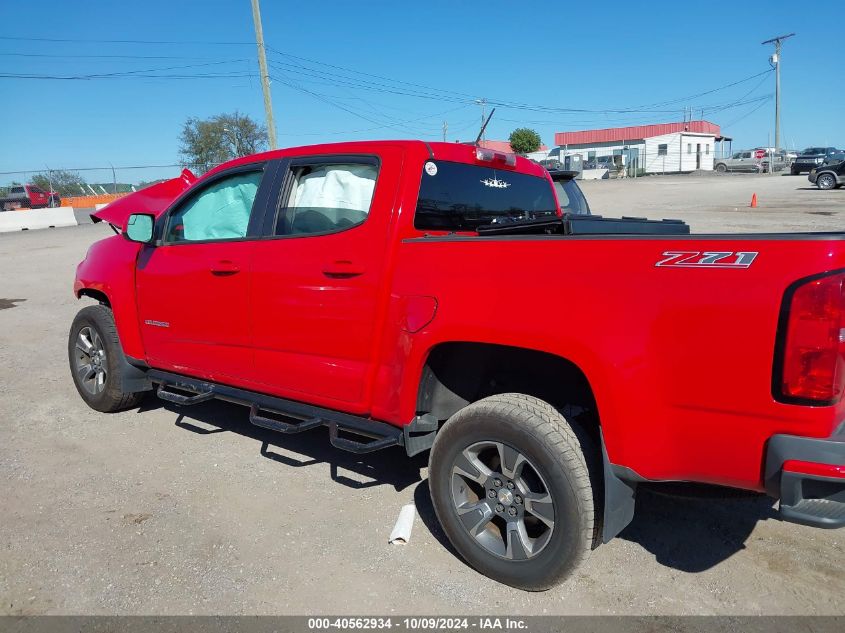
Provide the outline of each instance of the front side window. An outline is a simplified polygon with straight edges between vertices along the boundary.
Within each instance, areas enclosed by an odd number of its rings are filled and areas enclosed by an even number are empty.
[[[216,240],[240,239],[245,237],[253,204],[263,174],[262,170],[236,173],[219,179],[190,197],[177,208],[169,220],[166,241],[171,243]]]
[[[551,184],[546,178],[478,165],[436,160],[428,161],[422,172],[420,190],[416,210],[414,225],[419,230],[430,230],[473,231],[479,226],[510,219],[536,219],[557,217],[557,209]]]
[[[291,167],[292,184],[288,197],[278,215],[275,230],[275,235],[302,235],[331,233],[347,229],[363,223],[369,214],[378,172],[378,165],[375,161],[356,163],[327,163]]]

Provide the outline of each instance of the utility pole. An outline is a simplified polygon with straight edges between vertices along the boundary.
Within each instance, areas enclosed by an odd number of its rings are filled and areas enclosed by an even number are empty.
[[[446,142],[447,138],[448,125],[447,120],[443,122],[442,132],[443,138],[443,142]]]
[[[480,140],[486,140],[486,136],[484,134],[485,129],[486,113],[486,106],[487,102],[486,98],[476,99],[475,103],[481,107],[481,123],[482,127],[481,138]]]
[[[762,45],[771,44],[773,43],[775,47],[775,52],[770,59],[770,64],[772,64],[775,70],[776,80],[775,119],[775,150],[777,151],[780,147],[780,59],[781,55],[782,41],[794,36],[795,32],[790,34],[778,36],[762,42]]]
[[[258,60],[262,85],[268,132],[270,150],[277,148],[276,133],[273,114],[265,47],[264,42],[262,25],[259,4],[259,0],[251,0],[258,53]]]

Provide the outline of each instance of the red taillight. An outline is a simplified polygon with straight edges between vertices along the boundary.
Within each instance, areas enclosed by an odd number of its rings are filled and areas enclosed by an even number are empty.
[[[787,311],[786,331],[781,333],[784,337],[782,354],[781,395],[788,399],[811,401],[815,404],[832,404],[840,399],[845,388],[845,320],[843,316],[845,305],[845,274],[840,273],[805,282],[792,291],[791,297],[787,296]]]

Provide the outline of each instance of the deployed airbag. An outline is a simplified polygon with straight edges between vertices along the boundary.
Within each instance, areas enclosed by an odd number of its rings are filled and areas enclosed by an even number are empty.
[[[263,172],[252,172],[229,177],[216,183],[204,190],[193,200],[187,203],[173,220],[182,226],[182,240],[195,241],[219,239],[231,239],[245,237],[252,207]]]
[[[372,198],[377,174],[376,166],[364,164],[336,164],[318,166],[299,177],[290,206],[293,210],[293,232],[300,233],[322,232],[350,226],[360,223],[366,218]]]

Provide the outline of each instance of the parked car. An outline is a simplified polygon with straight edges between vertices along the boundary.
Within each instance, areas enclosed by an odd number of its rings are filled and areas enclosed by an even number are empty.
[[[791,169],[792,175],[797,175],[804,172],[808,172],[824,163],[829,157],[843,151],[833,147],[809,147],[801,152],[792,164]]]
[[[830,155],[825,158],[823,165],[831,165],[845,161],[845,151],[841,151]]]
[[[839,335],[845,318],[845,242],[843,234],[693,236],[684,222],[560,215],[551,174],[531,160],[461,144],[373,140],[272,151],[227,162],[197,179],[189,173],[122,198],[93,214],[120,233],[94,243],[77,269],[73,293],[98,301],[77,313],[68,336],[69,366],[76,389],[87,405],[104,413],[138,406],[146,390],[183,407],[217,398],[247,405],[251,424],[285,434],[326,426],[333,446],[359,454],[399,446],[410,456],[429,450],[429,488],[436,515],[455,549],[475,568],[498,581],[529,590],[545,590],[574,572],[597,543],[611,540],[632,520],[639,482],[691,481],[765,492],[780,500],[780,518],[817,527],[845,526],[845,354]]]
[[[718,172],[750,172],[759,173],[764,170],[764,159],[766,154],[764,150],[744,150],[735,152],[728,158],[719,158],[714,161],[714,169]]]
[[[55,207],[61,206],[61,200],[59,194],[53,191],[47,192],[43,191],[40,187],[32,184],[26,184],[24,185],[17,185],[9,187],[8,194],[0,199],[0,210],[5,211],[16,209]]]
[[[837,188],[845,184],[845,157],[838,162],[830,163],[822,166],[811,171],[808,176],[808,180],[816,185],[819,189],[832,189]]]

